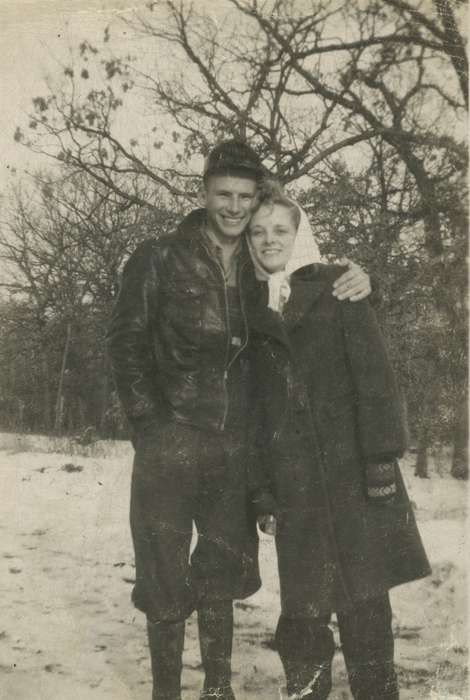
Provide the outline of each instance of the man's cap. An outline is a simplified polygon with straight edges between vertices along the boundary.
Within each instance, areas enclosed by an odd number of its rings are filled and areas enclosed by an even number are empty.
[[[249,146],[245,142],[238,140],[231,140],[222,142],[213,148],[207,158],[204,166],[203,177],[205,178],[211,175],[228,175],[233,172],[237,174],[245,174],[250,177],[258,179],[265,175],[266,171],[257,153]]]

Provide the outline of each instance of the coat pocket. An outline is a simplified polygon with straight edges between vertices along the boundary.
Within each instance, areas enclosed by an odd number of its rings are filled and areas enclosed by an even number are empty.
[[[200,286],[186,283],[182,283],[181,286],[173,285],[167,286],[164,291],[164,295],[166,304],[179,314],[187,315],[199,310],[202,301],[207,295],[207,290]]]
[[[181,286],[171,285],[165,287],[162,296],[161,316],[164,320],[166,328],[170,328],[176,335],[179,341],[185,345],[194,343],[199,344],[203,324],[204,310],[206,306],[207,290],[199,286],[182,282]]]

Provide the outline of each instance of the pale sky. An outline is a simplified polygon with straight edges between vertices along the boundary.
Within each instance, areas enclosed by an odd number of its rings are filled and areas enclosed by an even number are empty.
[[[120,56],[126,52],[147,59],[155,59],[155,43],[150,40],[146,47],[143,38],[127,31],[122,19],[131,19],[134,14],[145,8],[146,0],[0,0],[0,47],[2,59],[0,65],[0,195],[12,178],[11,172],[16,168],[15,180],[25,171],[53,164],[51,159],[38,157],[12,139],[17,126],[28,126],[26,116],[31,110],[33,97],[48,94],[44,81],[45,76],[60,77],[64,66],[69,63],[71,48],[75,49],[83,39],[88,39],[91,44],[101,45],[105,27],[111,25],[111,38],[106,47]],[[220,16],[221,7],[220,0],[196,0],[197,8]],[[148,120],[148,109],[143,109],[133,101],[134,110],[129,125],[134,131],[140,120]],[[167,65],[169,70],[175,66],[174,56],[160,56],[162,65]],[[129,120],[128,112],[123,118]]]
[[[67,63],[70,48],[76,46],[83,38],[98,42],[103,35],[104,28],[111,23],[120,28],[120,49],[127,40],[132,51],[131,43],[124,35],[118,17],[127,16],[144,4],[143,0],[132,3],[128,0],[0,0],[0,42],[2,59],[0,66],[0,191],[7,185],[12,168],[17,168],[20,173],[24,168],[39,165],[44,161],[32,157],[30,152],[14,142],[13,137],[16,126],[26,122],[24,116],[30,109],[32,97],[45,93],[43,76],[61,73],[61,63]],[[117,29],[113,36],[117,42],[118,33]]]
[[[71,48],[76,48],[80,41],[86,38],[92,43],[101,44],[105,26],[111,25],[111,40],[107,47],[119,54],[126,52],[149,58],[149,52],[155,52],[155,42],[146,45],[142,38],[127,32],[124,24],[120,20],[145,7],[145,0],[0,0],[0,43],[2,60],[0,66],[0,195],[11,179],[12,169],[16,169],[19,177],[25,169],[34,169],[42,165],[46,166],[54,161],[32,155],[30,151],[13,141],[13,136],[16,126],[27,126],[26,114],[30,111],[32,97],[47,93],[44,83],[45,76],[61,76],[64,67],[69,61]],[[149,108],[133,102],[133,115],[123,114],[130,128],[136,129],[142,120],[149,120]],[[197,9],[203,8],[220,17],[222,6],[220,0],[195,0]],[[175,65],[174,56],[160,56],[161,62],[170,69]],[[353,153],[358,154],[360,149],[356,146]]]

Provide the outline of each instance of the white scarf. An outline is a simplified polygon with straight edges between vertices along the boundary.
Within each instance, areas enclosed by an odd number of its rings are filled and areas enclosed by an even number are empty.
[[[291,257],[283,270],[270,273],[262,267],[255,254],[250,241],[249,234],[247,237],[249,250],[255,269],[256,279],[268,282],[269,297],[268,306],[272,310],[280,313],[290,296],[290,277],[296,270],[314,263],[322,262],[322,258],[306,213],[297,203],[293,202],[300,211],[301,215]]]

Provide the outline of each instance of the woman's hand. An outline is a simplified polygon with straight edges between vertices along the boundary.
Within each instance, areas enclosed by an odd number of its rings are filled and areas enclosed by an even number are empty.
[[[353,302],[361,300],[369,296],[372,290],[369,275],[363,271],[361,267],[347,258],[342,258],[338,264],[343,266],[347,266],[348,270],[341,275],[334,283],[333,295],[340,300],[344,300],[348,299]]]
[[[277,527],[276,519],[274,515],[261,515],[257,517],[258,526],[262,532],[268,535],[275,536]]]

